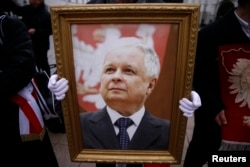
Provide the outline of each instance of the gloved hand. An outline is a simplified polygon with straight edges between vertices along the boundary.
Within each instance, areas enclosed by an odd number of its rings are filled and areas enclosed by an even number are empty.
[[[48,87],[53,94],[55,95],[57,100],[63,100],[65,97],[65,95],[69,87],[68,84],[68,80],[66,78],[62,78],[59,80],[58,81],[58,76],[59,75],[55,74],[51,76],[49,80]]]
[[[194,91],[191,91],[191,100],[190,100],[186,98],[182,98],[179,102],[179,108],[183,113],[184,116],[189,117],[193,116],[194,111],[200,107],[201,105],[201,101],[200,97],[198,93]]]

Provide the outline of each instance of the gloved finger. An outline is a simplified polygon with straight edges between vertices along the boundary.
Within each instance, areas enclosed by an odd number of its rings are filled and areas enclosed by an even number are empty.
[[[59,80],[58,80],[55,85],[54,85],[52,89],[54,89],[52,90],[57,92],[60,91],[65,90],[65,88],[68,88],[68,80],[64,78],[63,78]]]
[[[55,85],[58,78],[58,76],[59,75],[55,74],[53,75],[49,78],[48,87],[49,89],[53,87],[53,85]]]
[[[65,98],[65,94],[60,94],[62,95],[56,96],[57,101],[58,100],[63,100]]]
[[[183,115],[187,117],[192,117],[194,113],[195,112],[187,113],[189,112],[184,112],[183,110]]]
[[[58,93],[59,92],[64,91],[64,93],[67,91],[68,87],[68,81],[66,79],[62,79],[58,81],[57,82],[56,84],[49,87],[50,91],[54,94]]]
[[[198,93],[194,91],[191,91],[191,98],[194,106],[198,108],[201,106],[201,101],[200,97]]]
[[[181,105],[183,109],[184,108],[187,110],[192,110],[192,111],[197,109],[190,100],[189,100],[185,98],[184,98],[179,101],[180,107]]]
[[[59,90],[54,91],[53,93],[57,96],[59,96],[66,93],[69,87],[68,85],[67,85],[63,87]]]
[[[191,114],[195,111],[193,109],[189,109],[185,107],[184,107],[181,105],[179,105],[179,109],[184,113]]]
[[[181,104],[188,107],[192,107],[193,109],[193,104],[190,100],[186,98],[182,98],[180,101]]]

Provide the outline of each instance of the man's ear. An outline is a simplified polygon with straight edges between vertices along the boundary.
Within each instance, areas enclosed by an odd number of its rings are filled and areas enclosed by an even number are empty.
[[[150,78],[150,81],[146,92],[147,96],[148,94],[149,96],[155,87],[157,82],[157,78]]]

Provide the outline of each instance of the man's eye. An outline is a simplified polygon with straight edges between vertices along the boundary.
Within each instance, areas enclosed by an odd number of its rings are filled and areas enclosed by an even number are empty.
[[[114,69],[112,68],[107,68],[105,71],[105,73],[110,73],[114,72]]]
[[[126,69],[125,72],[127,74],[134,74],[135,72],[134,71],[130,69]]]

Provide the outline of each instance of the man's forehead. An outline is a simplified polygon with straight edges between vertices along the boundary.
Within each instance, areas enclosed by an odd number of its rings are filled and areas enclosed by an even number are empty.
[[[117,48],[108,52],[107,53],[105,57],[104,62],[107,60],[111,61],[115,59],[122,59],[124,60],[133,58],[136,59],[144,59],[145,55],[142,49],[138,47],[132,46],[124,46],[120,48]]]
[[[103,68],[110,67],[114,67],[131,68],[135,69],[139,68],[141,69],[145,68],[145,64],[143,59],[144,59],[143,57],[138,55],[130,56],[117,56],[113,55],[115,56],[107,56],[107,57],[104,61]]]
[[[136,46],[144,44],[142,43],[144,42],[140,39],[135,37],[122,37],[124,38],[119,38],[115,40],[114,40],[111,42],[110,43],[107,47],[107,50],[108,52],[117,48],[125,47],[128,46],[128,47],[131,46]]]

